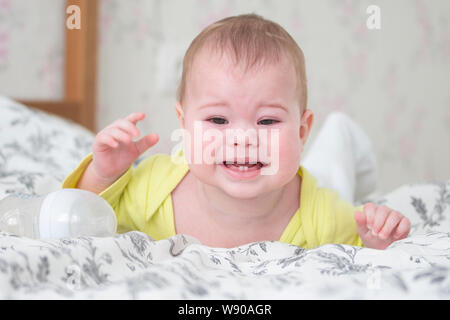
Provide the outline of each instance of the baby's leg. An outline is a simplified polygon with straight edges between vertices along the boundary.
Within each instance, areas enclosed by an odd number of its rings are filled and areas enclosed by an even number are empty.
[[[369,138],[359,126],[345,114],[340,112],[334,112],[329,115],[309,149],[301,163],[318,181],[318,186],[338,191],[341,197],[351,203],[359,201],[376,190],[377,176],[377,168],[375,156],[371,148],[371,143]]]

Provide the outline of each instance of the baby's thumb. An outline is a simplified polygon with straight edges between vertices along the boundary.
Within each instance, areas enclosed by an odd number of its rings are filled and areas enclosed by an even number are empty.
[[[359,211],[356,211],[354,217],[356,222],[357,228],[357,230],[360,235],[368,232],[366,216],[363,212]]]
[[[142,154],[146,151],[151,147],[156,144],[159,140],[159,138],[157,134],[150,134],[145,136],[139,140],[135,142],[136,147],[140,156]]]

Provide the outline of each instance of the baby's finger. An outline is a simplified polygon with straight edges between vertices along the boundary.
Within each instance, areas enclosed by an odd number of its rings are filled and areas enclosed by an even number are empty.
[[[136,112],[138,113],[133,113],[126,117],[125,119],[135,124],[139,121],[145,118],[145,114],[141,112]]]
[[[369,229],[372,229],[375,213],[376,206],[372,203],[366,203],[364,206],[364,212],[366,216],[366,224]]]
[[[116,140],[117,140],[126,144],[130,143],[132,140],[131,136],[126,132],[117,127],[111,127],[107,129],[105,129],[105,133],[110,135],[111,136]]]
[[[410,231],[410,223],[409,219],[403,216],[399,224],[398,225],[396,230],[393,236],[394,239],[398,240],[407,237]]]
[[[367,227],[367,222],[366,215],[360,211],[356,211],[354,216],[357,226],[357,228],[358,234],[363,235],[365,235],[369,230]]]
[[[159,138],[157,134],[150,134],[145,136],[136,142],[135,143],[137,149],[140,156],[143,153],[152,146],[156,144],[159,140]]]
[[[380,238],[384,240],[388,239],[396,228],[402,219],[403,216],[398,212],[394,211],[391,211],[385,222],[383,227],[379,233],[378,233]]]
[[[108,146],[112,148],[116,148],[119,144],[111,135],[105,133],[101,133],[97,135],[96,140],[99,145],[104,145]]]
[[[383,227],[389,214],[391,211],[388,207],[384,206],[380,206],[378,207],[377,207],[375,215],[373,224],[372,231],[374,235],[378,235],[378,234]]]
[[[114,122],[113,126],[117,127],[126,132],[130,135],[134,137],[138,137],[140,134],[140,133],[135,124],[127,120],[123,119],[119,119]]]

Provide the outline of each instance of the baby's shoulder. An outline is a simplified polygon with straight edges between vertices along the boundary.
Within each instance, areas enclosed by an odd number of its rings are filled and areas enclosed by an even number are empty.
[[[316,190],[314,199],[318,204],[322,204],[325,206],[338,206],[345,203],[349,203],[344,199],[343,199],[337,191],[333,189],[322,187],[320,187]]]

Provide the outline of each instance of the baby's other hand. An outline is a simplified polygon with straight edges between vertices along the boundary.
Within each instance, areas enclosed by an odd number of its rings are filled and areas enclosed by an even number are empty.
[[[377,206],[372,203],[366,203],[364,206],[364,213],[357,211],[355,213],[355,218],[357,226],[357,230],[365,247],[377,249],[384,249],[389,246],[393,242],[407,237],[410,231],[410,220],[400,213],[385,206]]]

